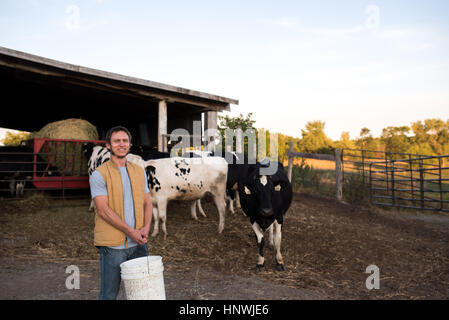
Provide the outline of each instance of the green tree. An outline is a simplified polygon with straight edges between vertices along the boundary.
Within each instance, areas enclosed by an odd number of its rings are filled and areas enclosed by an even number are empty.
[[[382,130],[381,140],[385,145],[385,151],[390,152],[406,153],[409,148],[411,146],[410,142],[410,138],[406,135],[411,129],[407,126],[402,126],[398,127],[390,126]]]
[[[288,149],[289,151],[289,142],[293,142],[293,149],[296,153],[300,151],[299,147],[300,143],[300,139],[299,138],[278,133],[278,147],[279,159],[282,163],[288,159],[287,154]]]
[[[371,150],[375,151],[380,150],[380,147],[377,139],[373,137],[368,128],[364,127],[365,128],[362,128],[360,132],[360,136],[355,142],[356,147],[360,149],[367,150]]]
[[[223,116],[218,115],[219,122],[217,128],[219,132],[221,141],[225,141],[226,137],[225,135],[226,129],[234,129],[241,128],[243,132],[253,129],[253,130],[258,130],[254,126],[256,121],[252,119],[253,113],[249,113],[245,116],[242,114],[236,117],[230,117],[229,115]],[[248,155],[248,142],[245,138],[244,145],[244,152]],[[233,142],[233,150],[235,151],[237,146]],[[222,148],[224,148],[226,144],[222,143]],[[256,136],[258,132],[256,131]]]
[[[436,155],[433,150],[431,146],[426,142],[422,142],[424,143],[412,143],[409,148],[406,152],[409,153],[419,155]]]
[[[445,122],[439,119],[428,119],[412,123],[411,128],[414,134],[411,140],[412,145],[411,150],[419,151],[419,154],[428,155],[439,155],[448,154],[449,150],[449,120]]]
[[[356,145],[355,144],[350,138],[350,136],[349,132],[343,131],[341,134],[340,140],[335,143],[335,147],[339,149],[351,149],[355,148]]]
[[[29,132],[25,132],[19,131],[21,132],[14,133],[10,131],[7,131],[5,137],[2,141],[5,146],[15,146],[20,145],[22,141],[29,139],[30,135],[30,133]]]
[[[238,114],[240,115],[236,117],[230,117],[229,115],[223,116],[219,115],[218,118],[219,119],[218,130],[223,131],[223,135],[226,128],[235,129],[240,128],[244,131],[248,129],[255,129],[254,125],[256,121],[252,119],[252,117],[253,113],[248,113],[246,117],[242,114]]]
[[[301,130],[302,136],[300,143],[301,150],[306,152],[325,153],[331,153],[333,148],[332,140],[327,137],[324,131],[325,123],[324,121],[308,121],[305,130]]]

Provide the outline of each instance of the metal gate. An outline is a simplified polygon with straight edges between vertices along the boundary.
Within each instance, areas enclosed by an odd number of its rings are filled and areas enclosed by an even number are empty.
[[[439,211],[449,212],[449,166],[449,155],[443,156],[428,156],[409,159],[379,161],[370,163],[369,170],[370,199],[371,203],[377,205]]]

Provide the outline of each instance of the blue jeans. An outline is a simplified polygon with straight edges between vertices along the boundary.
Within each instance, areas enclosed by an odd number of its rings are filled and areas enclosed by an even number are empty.
[[[115,300],[119,292],[121,280],[121,271],[120,264],[126,261],[137,258],[148,256],[148,248],[146,243],[142,245],[138,245],[130,248],[122,249],[114,249],[103,246],[99,247],[100,253],[100,290],[98,298],[101,300]]]

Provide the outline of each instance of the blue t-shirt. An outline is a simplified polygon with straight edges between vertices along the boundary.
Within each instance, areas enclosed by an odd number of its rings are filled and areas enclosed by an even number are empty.
[[[136,225],[133,198],[131,185],[128,173],[126,167],[119,167],[120,171],[123,188],[124,208],[124,216],[126,224],[135,230]],[[107,187],[105,182],[101,174],[96,169],[90,177],[90,184],[91,196],[93,200],[97,196],[108,196]],[[127,245],[126,247],[124,242],[122,245],[118,246],[110,247],[116,249],[122,249],[132,247],[138,244],[132,240],[126,234],[126,241]],[[149,193],[146,172],[145,174],[145,193]]]

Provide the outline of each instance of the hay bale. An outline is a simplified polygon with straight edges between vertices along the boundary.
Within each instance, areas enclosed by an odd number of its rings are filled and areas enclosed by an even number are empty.
[[[86,120],[70,118],[72,119],[69,119],[53,122],[46,125],[40,130],[31,134],[30,138],[66,139],[83,140],[98,140],[99,136],[96,127]],[[46,161],[50,161],[52,159],[52,155],[57,154],[50,163],[58,168],[61,174],[72,176],[87,175],[87,161],[82,152],[82,145],[75,146],[71,143],[67,143],[64,147],[64,143],[58,145],[54,143],[50,143],[46,154],[42,154],[42,156]],[[72,157],[64,157],[64,153],[68,155],[75,155]],[[72,161],[67,167],[67,161],[71,160]]]
[[[81,119],[77,119],[71,118],[72,119],[63,120],[50,123],[44,126],[41,130],[33,133],[31,138],[38,138],[61,139],[91,140],[98,140],[98,133],[96,127],[89,122],[85,120]]]

